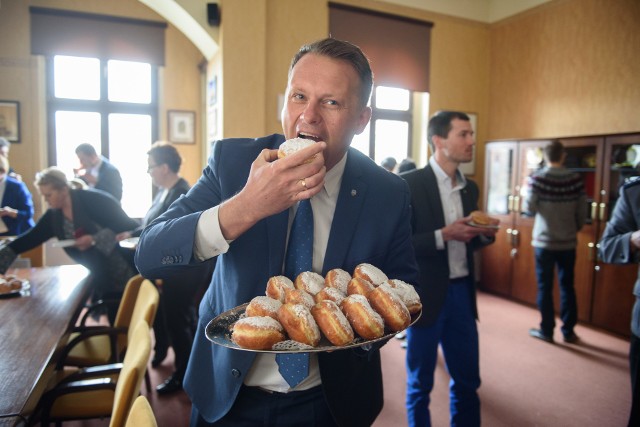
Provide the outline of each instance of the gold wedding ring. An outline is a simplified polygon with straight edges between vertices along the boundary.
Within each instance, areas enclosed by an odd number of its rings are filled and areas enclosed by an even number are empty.
[[[304,178],[300,180],[301,185],[306,189],[307,188],[306,183]]]

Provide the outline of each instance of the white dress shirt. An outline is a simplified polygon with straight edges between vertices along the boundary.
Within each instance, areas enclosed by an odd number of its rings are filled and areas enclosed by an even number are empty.
[[[456,170],[456,184],[454,187],[452,180],[437,163],[433,155],[429,162],[435,174],[438,185],[446,226],[452,223],[460,218],[464,217],[464,214],[460,192],[466,186],[467,182],[463,174],[458,170]],[[469,275],[466,253],[466,243],[461,241],[449,240],[446,245],[450,275],[450,279],[465,277]],[[445,249],[445,243],[442,234],[442,230],[435,230],[436,245],[438,249]]]
[[[321,274],[328,242],[331,227],[347,157],[346,155],[325,175],[324,188],[310,200],[314,216],[314,237],[312,270]],[[280,374],[275,359],[275,354],[269,353],[258,353],[250,370],[244,380],[244,384],[248,386],[255,386],[279,392],[298,391],[315,387],[321,383],[317,357],[316,353],[310,353],[310,359],[309,376],[293,389]],[[200,217],[197,226],[194,248],[194,255],[201,261],[227,252],[232,242],[224,240],[218,218],[219,205],[205,211]],[[297,205],[297,203],[289,209],[289,229],[291,228]]]

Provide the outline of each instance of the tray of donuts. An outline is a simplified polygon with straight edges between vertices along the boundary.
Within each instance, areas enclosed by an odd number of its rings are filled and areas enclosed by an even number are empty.
[[[10,298],[19,296],[26,295],[30,288],[30,284],[29,281],[19,278],[14,275],[4,275],[0,274],[0,298]]]
[[[414,287],[398,279],[390,279],[378,268],[370,264],[359,264],[351,274],[343,269],[331,269],[325,277],[313,272],[303,272],[293,281],[284,276],[272,276],[267,283],[265,295],[255,297],[251,301],[223,313],[210,321],[205,330],[207,338],[215,344],[240,350],[271,353],[315,352],[332,351],[357,347],[387,339],[415,323],[422,314],[422,305]]]

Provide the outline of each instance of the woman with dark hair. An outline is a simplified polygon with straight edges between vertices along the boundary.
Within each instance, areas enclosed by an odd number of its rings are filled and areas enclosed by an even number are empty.
[[[50,239],[56,237],[65,243],[64,250],[70,257],[90,270],[94,300],[105,297],[120,297],[129,278],[137,273],[118,250],[116,234],[136,227],[139,223],[127,216],[116,199],[107,193],[94,189],[80,190],[72,189],[63,171],[55,167],[50,167],[36,174],[35,185],[50,207],[37,222],[34,227],[0,249],[0,272],[4,272],[18,255],[40,245]],[[116,306],[109,313],[111,321],[115,318]]]
[[[182,381],[185,374],[193,340],[196,314],[195,307],[195,297],[200,285],[209,282],[211,271],[198,271],[199,277],[183,276],[179,278],[163,278],[160,305],[153,325],[155,337],[155,352],[152,362],[153,367],[159,366],[166,357],[169,345],[173,347],[175,358],[175,372],[163,383],[157,387],[158,394],[166,394],[182,389]],[[148,152],[148,171],[154,185],[159,189],[140,227],[132,231],[119,234],[117,240],[140,236],[145,226],[169,209],[171,204],[190,189],[189,184],[179,174],[182,160],[175,146],[162,142],[156,142]]]

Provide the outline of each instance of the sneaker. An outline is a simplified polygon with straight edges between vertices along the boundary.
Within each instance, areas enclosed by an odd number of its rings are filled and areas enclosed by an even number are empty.
[[[548,335],[544,333],[541,329],[533,328],[532,327],[529,331],[529,335],[532,337],[542,340],[549,343],[553,343],[554,342],[553,337],[552,335]]]
[[[402,341],[401,344],[401,348],[406,349],[407,347],[407,341],[405,340],[406,341]]]
[[[402,331],[395,334],[395,338],[399,340],[402,340],[406,338],[406,332],[404,331]]]
[[[579,337],[574,333],[576,332],[571,332],[565,335],[564,336],[564,342],[569,343],[575,343],[579,341]]]

